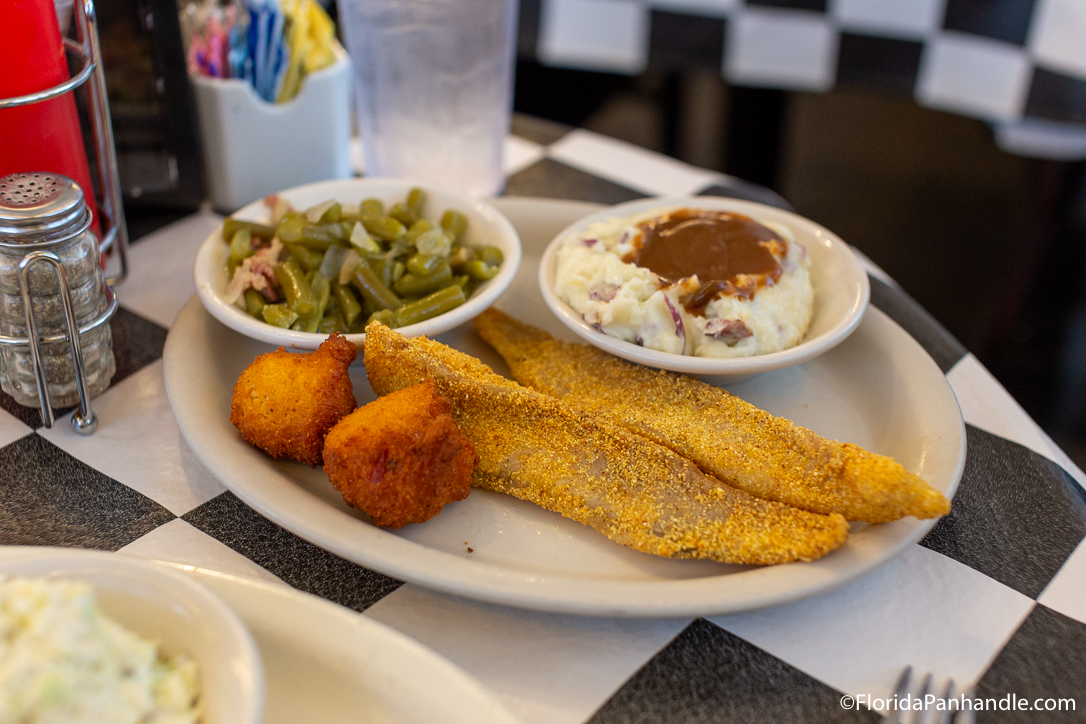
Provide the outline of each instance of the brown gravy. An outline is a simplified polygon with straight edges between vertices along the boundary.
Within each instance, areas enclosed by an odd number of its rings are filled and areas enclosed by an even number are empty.
[[[727,294],[743,299],[751,299],[760,287],[776,282],[783,271],[779,260],[786,252],[785,242],[780,236],[751,218],[735,213],[684,208],[642,223],[638,248],[623,260],[648,269],[671,283],[696,274],[702,285],[682,302],[691,314],[704,316],[706,305],[719,296]]]

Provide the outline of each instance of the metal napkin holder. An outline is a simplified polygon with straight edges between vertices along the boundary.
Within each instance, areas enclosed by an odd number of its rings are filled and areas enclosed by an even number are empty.
[[[70,79],[49,89],[21,96],[0,99],[0,110],[52,100],[90,81],[88,88],[90,120],[95,142],[98,175],[104,197],[99,205],[106,227],[99,248],[104,253],[116,244],[121,269],[118,275],[106,279],[107,309],[85,325],[77,327],[66,273],[57,255],[47,251],[30,252],[18,265],[20,282],[29,339],[0,335],[0,347],[30,347],[36,375],[42,419],[46,428],[51,428],[56,418],[50,401],[41,346],[46,343],[69,342],[76,373],[80,404],[71,421],[76,432],[85,435],[93,433],[97,427],[97,421],[90,404],[79,337],[107,322],[117,310],[118,304],[113,285],[124,280],[128,274],[128,235],[123,212],[120,182],[97,29],[97,21],[93,0],[75,0],[74,12],[79,41],[63,38],[65,50],[77,58],[83,67]],[[49,263],[56,270],[59,280],[68,334],[39,338],[37,321],[32,308],[28,277],[30,266],[37,262]]]

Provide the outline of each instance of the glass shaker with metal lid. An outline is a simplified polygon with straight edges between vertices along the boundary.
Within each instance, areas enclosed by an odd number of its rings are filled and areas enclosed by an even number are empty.
[[[44,173],[18,173],[0,178],[0,387],[21,405],[41,408],[45,425],[52,425],[54,408],[80,404],[82,412],[72,419],[77,431],[92,432],[94,420],[87,401],[107,388],[116,368],[108,319],[116,309],[116,299],[104,280],[98,240],[90,228],[91,219],[81,187],[64,175]],[[81,377],[76,371],[81,365],[86,373]],[[78,347],[69,343],[77,335]],[[48,396],[39,394],[43,386]],[[26,314],[28,304],[33,314]]]

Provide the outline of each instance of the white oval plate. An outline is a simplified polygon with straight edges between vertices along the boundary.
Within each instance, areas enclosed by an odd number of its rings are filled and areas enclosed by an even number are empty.
[[[648,366],[684,373],[722,376],[748,376],[801,363],[822,354],[840,343],[857,328],[869,303],[870,291],[868,278],[856,257],[841,239],[816,223],[790,212],[753,202],[717,197],[667,197],[634,201],[603,209],[575,222],[560,232],[544,252],[539,271],[539,285],[544,300],[560,321],[584,340],[617,356]],[[647,348],[601,333],[554,293],[557,252],[565,240],[583,232],[590,224],[618,217],[628,217],[656,210],[664,211],[680,207],[710,209],[740,213],[760,221],[774,222],[791,229],[797,241],[805,247],[811,259],[811,278],[814,291],[813,317],[804,339],[794,347],[769,354],[738,358],[713,358],[674,354]]]
[[[243,368],[268,347],[221,326],[192,299],[171,328],[164,354],[166,389],[182,433],[198,457],[236,495],[267,518],[326,550],[399,579],[463,596],[534,609],[606,616],[691,616],[747,610],[786,602],[846,583],[882,565],[924,536],[936,523],[908,518],[884,525],[858,526],[846,546],[814,562],[765,567],[747,567],[659,558],[614,544],[593,530],[524,501],[485,490],[474,490],[466,500],[449,505],[431,521],[393,531],[374,527],[359,512],[346,506],[320,469],[272,459],[243,441],[229,422],[231,390]],[[965,433],[957,403],[944,375],[921,347],[905,332],[875,308],[870,310],[856,332],[835,349],[809,362],[729,385],[730,392],[830,438],[848,441],[891,456],[949,496],[954,492],[964,463]],[[543,248],[563,226],[598,207],[581,203],[505,198],[495,204],[512,219],[524,241],[525,255],[518,277],[498,306],[509,313],[565,339],[573,336],[543,305],[535,278]],[[478,358],[505,374],[508,367],[467,325],[437,338]],[[360,405],[375,398],[358,365],[351,373]]]
[[[4,546],[0,548],[0,574],[42,578],[59,578],[83,581],[93,586],[98,606],[102,612],[144,638],[158,642],[164,655],[170,657],[184,651],[198,663],[204,724],[257,724],[262,721],[265,691],[264,667],[256,643],[236,613],[210,592],[183,575],[150,562],[100,551],[48,547]]]
[[[407,337],[438,334],[466,322],[486,309],[503,294],[515,277],[521,258],[521,246],[516,231],[507,219],[490,204],[446,190],[427,187],[426,217],[436,219],[447,209],[456,209],[468,217],[467,242],[474,245],[494,245],[503,251],[504,259],[500,271],[494,278],[482,284],[464,304],[442,315],[398,330]],[[228,247],[222,238],[221,224],[204,242],[198,251],[193,273],[198,296],[205,307],[215,318],[232,329],[253,338],[273,345],[304,349],[315,349],[327,335],[282,329],[258,320],[222,298],[229,280],[226,271]],[[410,189],[419,184],[403,180],[376,178],[325,181],[297,187],[278,193],[298,209],[305,209],[331,199],[356,204],[368,197],[380,198],[387,206],[404,200]],[[235,218],[268,223],[271,212],[261,200],[248,205],[233,214]],[[361,349],[365,333],[345,335],[347,339]]]
[[[265,724],[376,722],[384,724],[514,724],[518,722],[482,685],[432,650],[381,623],[336,604],[280,584],[274,584],[186,566],[174,566],[185,571],[227,603],[249,626],[266,663],[268,680]]]

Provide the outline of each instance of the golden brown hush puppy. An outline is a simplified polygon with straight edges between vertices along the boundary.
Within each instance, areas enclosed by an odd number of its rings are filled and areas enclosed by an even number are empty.
[[[357,349],[341,335],[334,333],[312,353],[289,353],[283,348],[259,356],[240,376],[233,390],[231,421],[245,440],[276,458],[292,458],[313,466],[321,465],[324,439],[330,429],[357,407],[347,369],[357,356]]]
[[[477,458],[474,448],[452,420],[450,402],[438,394],[432,382],[425,381],[380,398],[360,408],[337,424],[327,436],[324,449],[324,468],[335,488],[343,494],[345,502],[371,516],[377,525],[398,528],[409,523],[420,523],[436,515],[446,503],[464,499],[470,491],[471,477]]]

